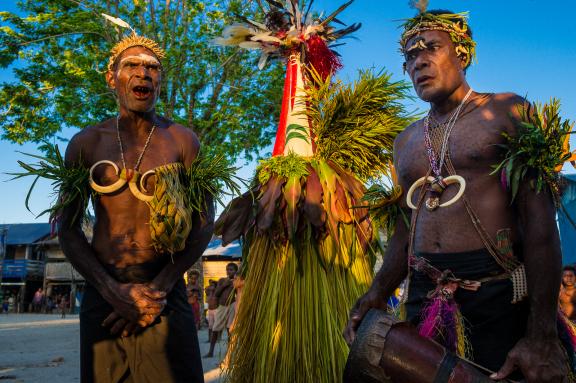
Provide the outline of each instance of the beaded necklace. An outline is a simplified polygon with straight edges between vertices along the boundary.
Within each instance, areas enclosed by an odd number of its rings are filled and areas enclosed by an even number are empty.
[[[123,168],[129,171],[137,171],[141,163],[144,154],[148,147],[156,127],[154,123],[148,136],[144,146],[137,160],[133,169],[128,169],[126,165],[124,153],[123,146],[120,134],[119,125],[119,115],[116,119],[116,128],[118,144],[119,144],[121,157]]]
[[[431,211],[437,209],[440,205],[440,197],[442,193],[448,185],[442,176],[442,171],[448,150],[449,138],[462,109],[472,92],[470,88],[466,95],[462,100],[454,112],[445,123],[437,125],[432,135],[431,133],[430,122],[432,110],[430,110],[424,121],[424,137],[430,168],[434,176],[429,189],[430,195],[425,204],[427,209]]]

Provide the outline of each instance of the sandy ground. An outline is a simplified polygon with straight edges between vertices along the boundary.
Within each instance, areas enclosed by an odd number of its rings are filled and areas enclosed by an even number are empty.
[[[1,314],[0,319],[0,381],[9,383],[34,382],[48,382],[69,383],[80,382],[79,373],[79,323],[78,316],[67,316],[64,320],[58,315],[26,314]],[[220,371],[219,364],[225,353],[226,342],[222,341],[217,346],[215,352],[215,358],[203,359],[205,383],[220,383]],[[206,329],[199,331],[200,348],[203,356],[207,352],[209,344],[205,342],[208,337],[208,333]]]

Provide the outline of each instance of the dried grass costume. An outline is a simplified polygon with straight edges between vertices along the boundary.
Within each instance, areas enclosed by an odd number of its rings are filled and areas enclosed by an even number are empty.
[[[244,239],[242,276],[245,280],[242,295],[230,341],[226,381],[253,383],[295,383],[306,382],[331,383],[341,381],[348,350],[342,334],[350,307],[368,288],[372,279],[373,255],[378,250],[372,226],[363,201],[366,180],[389,172],[393,140],[412,120],[398,101],[406,96],[408,84],[391,82],[387,73],[362,72],[355,84],[347,85],[330,78],[340,66],[339,58],[330,48],[341,37],[357,30],[361,25],[355,24],[336,29],[337,17],[352,1],[326,16],[317,16],[309,10],[312,2],[292,0],[284,2],[268,0],[264,23],[246,20],[225,29],[222,37],[216,40],[219,44],[261,50],[260,65],[265,65],[268,58],[279,58],[286,62],[286,76],[281,114],[272,157],[261,162],[250,192],[233,202],[217,222],[217,230],[222,233],[224,243],[240,238]]]

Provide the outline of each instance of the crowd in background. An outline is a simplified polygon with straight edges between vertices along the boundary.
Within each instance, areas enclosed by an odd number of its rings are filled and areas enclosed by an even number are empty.
[[[42,288],[39,288],[34,294],[30,306],[27,311],[33,313],[42,313],[49,314],[60,313],[63,318],[65,317],[66,313],[70,312],[70,294],[66,293],[57,293],[46,295]],[[8,291],[4,293],[2,301],[2,312],[3,314],[24,312],[22,308],[17,307],[20,297],[12,291]]]

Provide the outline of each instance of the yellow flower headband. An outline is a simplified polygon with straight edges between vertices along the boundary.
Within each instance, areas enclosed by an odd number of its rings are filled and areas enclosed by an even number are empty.
[[[111,55],[109,59],[108,66],[108,70],[112,71],[115,62],[118,57],[126,50],[132,47],[141,46],[148,49],[153,52],[156,57],[160,60],[166,57],[165,51],[154,41],[148,38],[134,34],[130,35],[131,36],[126,37],[119,42],[114,46],[110,52]]]
[[[108,70],[112,71],[116,59],[126,50],[132,47],[141,46],[148,49],[153,52],[156,57],[160,60],[166,57],[165,51],[153,40],[142,36],[138,36],[136,32],[128,23],[121,19],[103,13],[102,16],[108,21],[122,28],[126,28],[131,30],[132,34],[124,38],[115,45],[111,50],[108,65]]]
[[[471,37],[467,21],[468,12],[454,14],[448,13],[435,14],[428,12],[422,12],[413,18],[406,20],[402,26],[404,30],[400,39],[401,51],[404,55],[411,47],[406,47],[406,43],[413,37],[425,31],[434,30],[444,31],[450,35],[451,39],[455,46],[456,54],[464,60],[466,69],[475,57],[475,48],[476,44]]]

